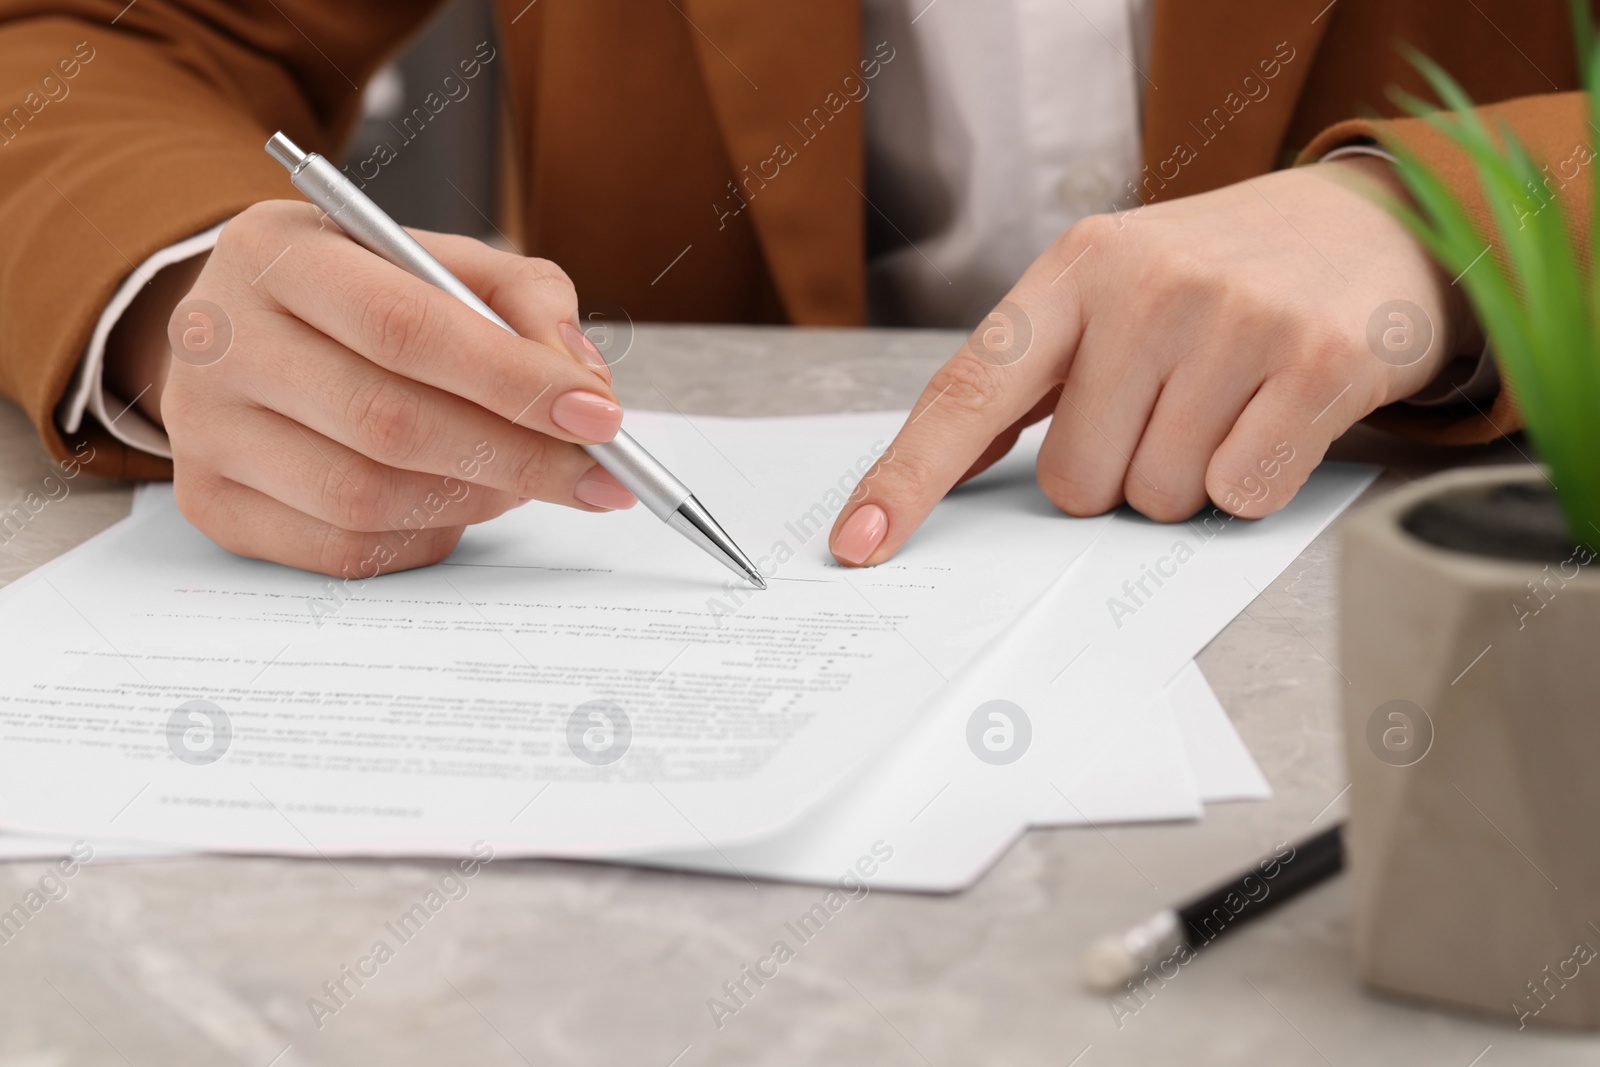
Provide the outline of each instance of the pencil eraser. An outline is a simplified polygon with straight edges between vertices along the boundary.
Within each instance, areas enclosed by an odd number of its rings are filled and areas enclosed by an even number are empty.
[[[1108,935],[1093,944],[1087,952],[1083,962],[1083,976],[1085,985],[1092,991],[1100,993],[1111,993],[1121,988],[1134,977],[1138,970],[1138,964],[1122,937]]]

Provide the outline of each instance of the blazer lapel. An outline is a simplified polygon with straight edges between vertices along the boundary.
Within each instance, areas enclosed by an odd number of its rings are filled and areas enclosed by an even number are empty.
[[[1227,185],[1292,162],[1295,147],[1283,143],[1325,31],[1340,0],[1231,0],[1227,3],[1198,3],[1193,0],[1154,0],[1149,78],[1143,116],[1144,165],[1138,192],[1142,201],[1171,199]]]
[[[694,29],[694,42],[713,111],[727,149],[729,170],[735,177],[722,202],[710,209],[721,218],[748,214],[789,321],[817,324],[860,324],[865,316],[863,110],[851,93],[861,94],[859,0],[765,0],[757,16],[746,0],[674,0]]]

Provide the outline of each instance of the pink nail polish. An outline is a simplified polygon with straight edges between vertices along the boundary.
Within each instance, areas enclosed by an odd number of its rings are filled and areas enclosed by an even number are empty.
[[[876,504],[867,504],[859,509],[848,519],[835,538],[833,549],[836,556],[854,565],[860,565],[871,555],[884,539],[888,528],[888,520],[885,510]]]
[[[552,403],[550,417],[557,426],[571,434],[587,441],[600,442],[610,441],[616,434],[621,425],[623,414],[620,405],[597,394],[581,390],[574,390],[561,395]]]
[[[609,367],[600,351],[582,331],[571,323],[564,321],[558,324],[558,332],[571,353],[596,369],[609,383],[612,379]]]
[[[592,506],[613,510],[622,510],[632,507],[637,501],[636,497],[605,469],[596,465],[584,474],[574,486],[573,494],[579,500]]]

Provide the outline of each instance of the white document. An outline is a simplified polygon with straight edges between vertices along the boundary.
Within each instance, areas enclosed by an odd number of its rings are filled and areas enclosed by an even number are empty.
[[[917,762],[935,749],[927,732],[852,778],[796,824],[760,841],[717,849],[682,850],[619,858],[624,862],[732,876],[834,884],[864,856],[877,857],[870,883],[875,889],[950,893],[970,887],[1030,826],[1029,800],[1016,767],[986,766],[973,757],[930,768]],[[1079,779],[1072,794],[1084,824],[1195,819],[1202,814],[1201,801],[1171,709],[1164,695],[1130,713],[1114,747],[1102,752],[1097,774]],[[964,719],[957,701],[945,722],[954,726]]]
[[[1271,796],[1270,785],[1197,665],[1192,660],[1163,691],[1172,712],[1201,800],[1207,804],[1235,801],[1264,800]]]
[[[915,737],[893,741],[898,732],[889,731],[887,740],[880,734],[877,741],[889,750],[884,758],[866,762],[867,769],[847,778],[843,789],[825,799],[823,805],[786,829],[774,834],[753,833],[753,842],[740,846],[734,837],[708,839],[697,835],[689,849],[660,844],[661,839],[638,847],[625,842],[609,841],[594,849],[572,849],[550,844],[549,823],[560,823],[567,815],[544,803],[559,796],[554,790],[563,789],[569,793],[589,795],[595,791],[596,781],[571,778],[546,786],[538,783],[539,789],[532,793],[533,803],[524,800],[509,822],[513,824],[543,810],[544,823],[535,831],[510,840],[490,830],[479,835],[495,841],[497,847],[532,854],[553,854],[621,857],[627,853],[640,858],[643,851],[653,852],[644,862],[758,876],[786,878],[809,881],[830,881],[877,840],[898,841],[895,862],[883,864],[882,874],[874,883],[887,888],[933,889],[954,889],[970,883],[991,863],[1030,821],[1038,821],[1036,798],[1028,789],[1017,789],[1021,777],[1014,771],[1036,763],[1033,756],[1009,768],[986,767],[978,763],[968,751],[956,753],[959,758],[942,770],[931,756],[942,749],[949,755],[949,722],[941,729],[939,715],[926,711],[916,722]],[[1055,809],[1046,816],[1050,821],[1074,823],[1090,822],[1099,825],[1112,821],[1147,818],[1155,819],[1192,818],[1199,814],[1199,800],[1265,795],[1266,785],[1198,672],[1191,663],[1184,662],[1173,675],[1170,685],[1162,696],[1160,679],[1148,671],[1140,676],[1139,683],[1145,685],[1145,700],[1139,705],[1139,685],[1129,685],[1121,695],[1114,693],[1105,706],[1136,705],[1115,721],[1116,729],[1108,734],[1105,730],[1106,716],[1102,714],[1077,714],[1065,716],[1079,732],[1079,744],[1096,746],[1094,758],[1072,767],[1072,776],[1052,775],[1051,789],[1059,799],[1052,802]],[[253,640],[261,637],[257,630],[268,630],[288,624],[288,613],[281,609],[284,600],[311,611],[304,599],[279,589],[263,592],[247,581],[226,590],[217,584],[183,586],[176,584],[175,574],[192,575],[195,568],[175,566],[170,552],[165,555],[153,542],[159,541],[166,546],[193,549],[203,556],[207,550],[214,552],[201,538],[197,545],[185,540],[198,537],[179,522],[174,526],[169,493],[159,488],[142,490],[134,518],[141,521],[152,516],[165,516],[166,525],[141,531],[141,541],[118,562],[123,569],[138,567],[142,563],[155,563],[168,568],[165,590],[160,583],[138,582],[138,592],[183,593],[183,598],[205,595],[208,607],[233,599],[244,598],[249,600],[276,599],[280,606],[268,610],[252,607],[217,610],[211,617],[198,620],[202,626],[226,625],[232,638],[249,632]],[[372,643],[381,645],[394,639],[412,647],[410,627],[396,624],[395,605],[413,601],[405,610],[414,613],[419,606],[427,608],[431,618],[433,612],[452,607],[458,610],[457,622],[467,614],[462,608],[475,608],[480,625],[490,617],[485,609],[498,607],[510,609],[507,623],[497,627],[472,626],[469,618],[465,627],[477,637],[493,636],[504,647],[514,652],[527,646],[526,630],[518,630],[520,616],[515,609],[524,606],[502,596],[498,601],[473,593],[470,605],[460,597],[459,591],[469,587],[458,574],[452,574],[447,584],[458,596],[452,601],[405,597],[369,598],[368,591],[383,588],[396,579],[391,578],[369,583],[343,601],[332,615],[322,616],[325,626],[315,627],[311,639],[315,647],[322,648],[323,631],[328,620],[337,618],[354,608],[361,612],[350,617],[363,619],[362,629],[376,629],[385,638]],[[996,691],[1016,691],[1015,686],[1004,681],[1007,673],[1013,671],[1018,657],[1038,663],[1050,663],[1060,655],[1059,642],[1055,635],[1059,622],[1047,621],[1021,626],[1003,643],[996,643],[980,663],[997,665],[996,669],[974,665],[974,669],[957,678],[959,685],[935,684],[948,709],[943,713],[946,721],[964,720],[974,701],[991,695]],[[1240,568],[1237,576],[1262,586],[1302,549],[1311,536],[1347,502],[1352,478],[1364,485],[1365,479],[1361,472],[1333,470],[1333,491],[1307,489],[1307,497],[1315,503],[1307,512],[1282,522],[1273,520],[1248,527],[1264,530],[1275,527],[1267,537],[1258,537],[1257,566]],[[422,853],[460,847],[460,840],[409,838],[398,843],[380,842],[374,847],[370,840],[342,846],[331,837],[326,843],[306,832],[307,823],[319,830],[324,823],[337,823],[340,817],[329,811],[304,811],[305,801],[299,794],[291,793],[285,802],[271,796],[256,779],[276,768],[251,768],[249,782],[256,791],[259,809],[271,812],[286,827],[302,837],[298,848],[292,841],[287,844],[256,846],[274,851],[309,852],[353,852]],[[957,494],[951,503],[942,506],[936,518],[942,518],[945,512],[958,511],[963,501],[976,499],[986,504],[994,495],[1017,494],[1018,500],[1000,500],[1001,506],[1011,506],[1023,518],[1052,521],[1069,530],[1075,527],[1085,532],[1076,535],[1080,539],[1066,551],[1053,555],[1047,550],[1038,551],[1037,558],[1068,562],[1091,534],[1084,524],[1056,516],[1032,487],[1031,454],[1024,445],[1020,455],[1014,456],[982,484]],[[1034,608],[1035,614],[1049,603],[1062,604],[1061,587],[1084,579],[1083,570],[1096,575],[1117,567],[1125,555],[1137,558],[1152,547],[1161,548],[1160,539],[1171,534],[1173,529],[1131,519],[1131,525],[1118,531],[1119,537],[1096,541],[1089,555],[1100,561],[1091,564],[1087,555],[1053,590],[1054,601],[1041,600]],[[739,465],[750,470],[765,462],[763,445],[770,449],[771,429],[755,421],[740,423],[733,420],[696,419],[691,428],[696,438],[688,438],[691,452],[696,439],[711,451],[739,456]],[[811,451],[832,449],[835,456],[845,455],[853,449],[858,453],[856,460],[869,459],[872,448],[863,448],[863,440],[874,440],[863,435],[873,431],[872,419],[889,432],[898,425],[900,416],[851,416],[832,419],[808,420],[764,420],[787,432],[801,429],[799,424],[814,422],[822,424],[806,440]],[[80,558],[121,540],[129,531],[112,530],[102,535],[80,552],[64,557],[60,567],[45,568],[0,594],[0,598],[10,601],[32,587],[39,591],[48,590],[69,607],[68,596],[77,580],[72,573],[86,562]],[[1186,627],[1180,618],[1169,628],[1168,645],[1189,645],[1196,650],[1215,632],[1207,627],[1224,625],[1232,613],[1197,611],[1198,621]],[[451,562],[463,562],[464,551],[474,548],[485,554],[475,558],[480,565],[467,570],[506,569],[501,563],[489,564],[489,560],[503,559],[511,561],[527,557],[517,555],[528,550],[518,539],[524,534],[519,530],[512,530],[504,542],[486,542],[483,546],[467,544]],[[871,588],[852,582],[852,592],[870,597],[873,609],[892,616],[905,598],[914,597],[916,583],[902,575],[884,588]],[[112,637],[100,624],[107,621],[98,610],[105,605],[95,600],[95,625],[86,616],[80,620],[100,637],[96,652],[102,668],[108,660],[116,659],[129,668],[142,661],[143,651],[107,653]],[[943,635],[918,633],[920,641],[937,650],[931,657],[912,645],[926,666],[943,675],[957,674],[944,657],[954,647],[959,655],[960,641],[936,645]],[[152,836],[143,830],[130,832],[128,818],[138,804],[130,804],[93,833],[85,834],[80,822],[74,836],[89,836],[95,841],[107,837]],[[817,529],[825,530],[827,524],[788,519],[778,523],[780,541],[788,541],[794,550],[806,547],[806,533],[818,538],[814,543],[820,548],[821,542]],[[52,854],[51,849],[59,850],[59,841],[54,847],[42,839],[31,840],[0,836],[0,855]],[[227,577],[237,579],[241,575],[231,572],[241,568],[246,571],[265,571],[281,577],[287,573],[296,579],[317,581],[306,576],[232,559],[217,553],[221,560],[207,560],[207,568],[220,567]],[[276,658],[232,656],[233,666],[251,669],[264,668],[268,673],[299,662],[280,645]],[[968,648],[983,644],[982,636],[996,634],[1005,624],[1007,610],[1015,617],[1019,609],[994,606],[990,600],[991,613],[983,617],[975,628],[980,639],[967,641]],[[356,824],[353,829],[345,828],[345,832],[356,834],[367,832],[371,823],[382,829],[387,813],[350,811],[361,806],[345,803],[343,819]],[[683,799],[670,781],[649,782],[649,788],[686,823],[692,821],[679,806]],[[441,658],[436,643],[438,635],[434,633],[422,658],[407,665],[413,673],[426,669],[432,674]],[[3,717],[9,709],[7,703],[0,699],[0,723],[6,724],[5,743],[0,752],[0,760],[9,763],[8,757],[14,755],[12,721]],[[251,849],[251,845],[239,843],[235,837],[215,844],[202,834],[199,838],[182,842],[197,847]],[[338,716],[338,706],[330,707],[324,702],[312,708],[308,718],[314,721]],[[140,848],[129,846],[117,851],[115,845],[99,845],[101,855],[138,855]],[[347,702],[358,696],[371,700],[370,678],[359,678],[357,691],[347,695]],[[964,568],[966,547],[953,541],[945,546],[949,558],[961,559]],[[199,769],[206,773],[225,765],[243,750],[231,746],[229,753],[215,764]],[[211,821],[232,829],[239,820],[227,815],[229,809],[223,807],[221,816],[213,815]],[[913,620],[907,618],[894,630],[909,646]],[[120,574],[124,571],[104,566],[108,561],[90,562],[85,573],[92,575],[97,567],[103,567],[102,573]],[[800,518],[790,496],[788,511],[767,508],[766,516],[790,514]],[[1033,706],[1044,710],[1045,722],[1053,721],[1050,698]],[[334,776],[347,783],[352,777],[362,784],[376,776],[367,771],[367,779],[347,773]],[[0,784],[1,792],[16,780],[7,766]],[[992,531],[992,518],[968,532],[980,534]],[[728,604],[737,597],[734,591],[724,587],[718,595]],[[1017,541],[1009,538],[1005,548],[1007,561],[1012,560]],[[831,568],[824,557],[818,565],[823,579],[834,577],[826,572]],[[725,511],[710,499],[711,493],[701,489],[701,495],[715,511]],[[1067,602],[1072,615],[1082,614],[1081,595],[1078,603]],[[692,566],[700,557],[691,549],[682,564]],[[302,770],[313,781],[326,776],[320,768],[314,771]],[[848,819],[828,818],[829,811],[844,811],[852,816]],[[158,740],[166,747],[167,732],[164,726],[157,726]],[[849,572],[852,579],[876,574],[881,569],[865,572]],[[144,786],[134,797],[135,801],[144,800],[151,786]],[[782,578],[792,576],[787,562],[777,571]],[[235,746],[247,735],[235,725]],[[1012,603],[1025,603],[1029,597],[1025,589]],[[549,608],[544,597],[531,604],[534,608]],[[475,794],[482,791],[482,782],[468,782]],[[186,764],[176,769],[193,774],[197,767]],[[735,617],[748,608],[744,605],[733,604]],[[1104,520],[1092,520],[1089,526],[1104,529]],[[8,603],[8,614],[17,617],[17,605]],[[201,830],[212,833],[216,826],[202,822]],[[753,489],[752,483],[760,484],[758,477],[749,478],[745,489]],[[346,661],[346,665],[337,669],[349,675],[352,661]],[[871,798],[871,803],[850,799],[859,795]],[[946,583],[941,589],[960,588],[960,583]],[[14,690],[8,688],[0,697],[14,697]],[[520,638],[524,643],[512,646],[510,637]],[[666,450],[652,440],[652,446],[666,455]],[[51,678],[50,670],[38,671],[43,678]],[[821,786],[814,795],[826,795],[826,786]],[[763,544],[762,540],[753,540],[746,548]],[[362,665],[359,673],[373,670],[370,665]],[[1007,572],[1004,566],[995,569],[1003,577]],[[528,666],[525,655],[518,653],[524,667]],[[540,677],[541,692],[549,679]],[[380,608],[390,608],[387,614],[375,614]],[[652,523],[652,532],[665,533]],[[533,646],[543,650],[542,642],[534,641]],[[793,577],[806,576],[803,572],[793,571]],[[1250,599],[1247,595],[1239,603],[1239,608]],[[971,584],[964,590],[971,599]],[[903,557],[897,563],[904,567],[907,560]],[[36,829],[45,824],[31,824],[29,828]],[[172,756],[168,763],[182,763]],[[605,546],[604,551],[612,551],[616,546]],[[1156,652],[1170,651],[1170,648],[1157,648]],[[774,540],[768,547],[775,548],[779,542]],[[361,801],[369,801],[368,795],[361,795]],[[183,775],[179,774],[176,781],[183,783]],[[157,818],[165,818],[167,813],[158,813]],[[8,822],[15,826],[16,819],[8,818]],[[577,516],[590,521],[595,517]],[[657,431],[665,436],[672,431]],[[496,524],[482,532],[489,533]],[[928,530],[938,530],[931,523]],[[1058,681],[1063,672],[1056,671]],[[184,605],[178,614],[188,610]],[[164,668],[171,664],[162,660]],[[918,535],[921,540],[927,529]],[[1054,696],[1046,691],[1045,698]],[[304,664],[308,669],[316,664]]]
[[[870,776],[877,781],[895,780],[903,796],[930,796],[950,782],[968,791],[962,810],[976,810],[1009,795],[1023,825],[1086,825],[1107,821],[1108,782],[1128,773],[1149,777],[1123,754],[1144,752],[1139,740],[1160,690],[1192,668],[1192,657],[1263,589],[1372,481],[1371,468],[1324,463],[1283,510],[1257,522],[1227,521],[1203,541],[1200,522],[1166,527],[1125,512],[1028,611],[1007,642],[987,650],[983,670],[967,672],[952,688],[966,691],[932,706]],[[1001,699],[1024,710],[1031,735],[1023,756],[1007,766],[990,767],[973,758],[968,732],[974,708]],[[1131,616],[1107,607],[1112,594],[1127,595],[1122,583],[1138,578],[1147,566],[1169,572]],[[864,802],[856,810],[863,823],[893,828],[902,810],[884,800],[881,810]],[[1159,564],[1182,539],[1192,546],[1181,565]],[[1259,796],[1263,783],[1239,791]],[[1160,782],[1134,789],[1149,789],[1153,801]],[[1129,797],[1116,803],[1125,812]]]
[[[1195,818],[1200,803],[1270,797],[1269,786],[1198,668],[1191,663],[1162,693],[1143,730],[1128,736],[1118,755],[1124,766],[1105,760],[1099,783],[1086,784],[1084,791],[1103,790],[1092,802],[1098,825],[1126,822]],[[1018,833],[1012,812],[1002,811],[999,819],[978,823],[992,827],[986,836],[973,831],[970,813],[930,804],[910,821],[927,821],[926,828],[945,839],[932,867],[909,862],[914,855],[902,841],[902,862],[891,872],[893,880],[876,879],[876,887],[937,891],[961,887],[995,861]],[[744,849],[730,845],[752,877],[826,883],[838,875],[835,856],[821,849],[817,829],[832,811],[849,811],[849,805],[830,798],[797,825]],[[0,861],[57,858],[68,855],[73,839],[0,832]],[[703,848],[648,858],[647,865],[730,874],[740,873],[728,855]],[[95,861],[171,858],[192,853],[187,849],[114,840],[93,841]],[[850,832],[850,820],[842,819],[836,831],[847,853],[861,835]],[[966,827],[959,839],[967,843],[963,853],[952,848],[949,827],[954,823]]]
[[[1259,522],[1220,519],[1162,526],[1125,511],[1008,632],[936,699],[882,759],[858,772],[828,801],[781,835],[714,855],[681,851],[649,857],[648,862],[753,877],[833,882],[861,856],[893,851],[891,860],[873,864],[875,887],[951,892],[971,885],[1027,826],[1099,826],[1109,822],[1196,817],[1204,794],[1220,799],[1265,797],[1268,786],[1205,686],[1192,658],[1370,484],[1375,472],[1366,467],[1324,463],[1285,509]],[[974,756],[972,719],[996,699],[1009,702],[1020,755],[1011,764],[991,765]],[[1186,730],[1177,726],[1169,709],[1187,703]],[[1205,793],[1190,766],[1206,766]],[[1146,578],[1142,595],[1137,580],[1154,569],[1163,583]]]
[[[1055,672],[1045,683],[1043,670],[1027,679],[1015,676],[1025,690],[1065,691],[1101,716],[1101,736],[1108,745],[1118,729],[1115,707],[1145,702],[1151,687],[1176,679],[1208,641],[1268,589],[1269,584],[1376,478],[1375,468],[1324,462],[1283,509],[1255,522],[1213,515],[1174,526],[1158,524],[1128,512],[1117,513],[1112,529],[1097,541],[1093,562],[1081,558],[1043,600],[1062,607],[1035,606],[1061,621],[1050,637],[1054,661],[1032,660]],[[1037,739],[1059,778],[1071,781],[1070,760],[1095,758],[1096,746],[1086,746],[1082,724],[1066,725],[1063,717],[1048,717]],[[1077,822],[1043,785],[1034,791],[1036,825]],[[1165,573],[1161,584],[1142,577],[1153,572]],[[1271,597],[1266,594],[1262,611],[1272,612]]]
[[[594,856],[760,839],[796,819],[857,765],[887,748],[976,651],[993,641],[1112,520],[1064,518],[1038,492],[1027,445],[943,504],[895,562],[866,571],[845,571],[826,555],[826,532],[845,495],[902,422],[897,413],[807,419],[735,420],[630,414],[630,429],[693,484],[700,498],[775,578],[768,593],[752,593],[643,510],[602,517],[533,504],[471,531],[445,566],[344,583],[228,555],[186,525],[167,499],[151,493],[134,518],[4,592],[7,617],[26,623],[0,647],[0,821],[12,830],[231,851],[392,854],[456,851],[482,837],[506,854]]]
[[[1199,668],[1191,661],[1161,692],[1179,733],[1187,764],[1203,803],[1269,799],[1271,788]],[[1174,799],[1171,807],[1163,810],[1172,814],[1151,814],[1147,804],[1153,793],[1140,789],[1139,800],[1123,808],[1108,799],[1099,804],[1107,822],[1180,817],[1187,806],[1186,800]],[[136,489],[131,516],[139,516],[147,509],[172,505],[171,483],[144,483]],[[6,855],[7,840],[0,835],[0,859]],[[1173,796],[1183,797],[1181,788]],[[1120,780],[1129,781],[1134,775]]]

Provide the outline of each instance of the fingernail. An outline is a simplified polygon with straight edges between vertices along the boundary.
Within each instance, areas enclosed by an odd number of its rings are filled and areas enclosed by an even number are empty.
[[[596,465],[586,472],[574,486],[573,494],[579,500],[592,506],[613,510],[622,510],[632,507],[638,499],[612,475],[602,467]]]
[[[524,505],[532,500],[532,497],[519,497],[516,502],[516,506],[520,506]]]
[[[571,353],[592,366],[603,375],[608,383],[612,380],[611,373],[602,353],[583,332],[571,323],[564,321],[558,324],[558,332]]]
[[[868,504],[858,509],[846,522],[835,539],[834,554],[852,564],[859,565],[867,559],[885,538],[888,525],[886,512],[877,504]]]
[[[581,390],[576,390],[563,394],[554,401],[551,408],[551,419],[560,428],[578,437],[595,442],[611,441],[621,426],[623,414],[620,405],[597,394]]]

